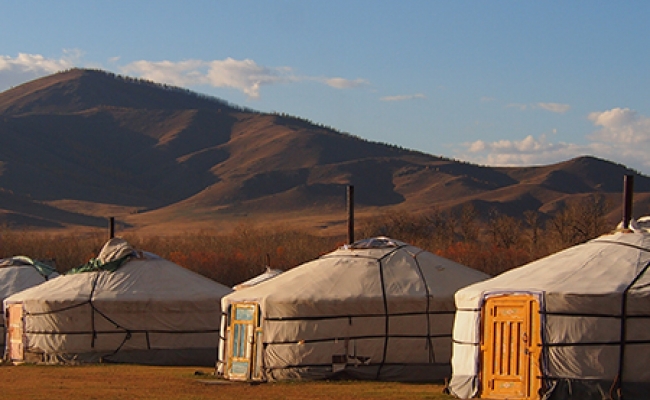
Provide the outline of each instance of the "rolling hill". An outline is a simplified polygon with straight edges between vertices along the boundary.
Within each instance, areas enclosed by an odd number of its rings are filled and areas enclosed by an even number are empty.
[[[262,113],[183,89],[116,75],[98,70],[74,69],[25,83],[0,94],[0,223],[26,228],[77,229],[104,227],[108,216],[116,216],[126,228],[156,233],[200,229],[225,229],[243,221],[283,224],[307,229],[329,231],[343,228],[346,186],[355,185],[357,210],[360,216],[391,210],[425,211],[456,209],[469,202],[484,214],[492,210],[516,216],[530,209],[551,215],[561,203],[595,193],[602,193],[617,205],[620,201],[623,174],[635,174],[635,214],[650,212],[650,179],[618,164],[591,157],[582,157],[547,166],[508,168],[479,166],[367,140],[287,115]],[[612,218],[620,217],[618,210]]]

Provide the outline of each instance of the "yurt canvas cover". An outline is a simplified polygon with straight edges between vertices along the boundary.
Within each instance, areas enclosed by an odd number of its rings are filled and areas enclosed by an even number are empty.
[[[280,275],[284,271],[277,269],[273,269],[267,266],[266,269],[263,273],[252,278],[244,282],[238,284],[233,287],[234,290],[239,290],[254,286],[268,280]]]
[[[67,274],[33,289],[28,289],[5,299],[4,306],[10,319],[22,321],[22,326],[9,334],[13,342],[7,347],[12,361],[22,360],[40,362],[121,362],[163,365],[214,365],[218,346],[222,296],[229,293],[231,289],[155,255],[136,251],[123,240],[117,238],[109,241],[102,250],[98,258],[71,274]]]
[[[640,229],[636,232],[621,232],[605,235],[460,290],[456,295],[457,313],[454,329],[453,376],[450,385],[451,392],[461,398],[477,397],[519,399],[599,399],[619,398],[621,392],[625,399],[647,399],[650,392],[650,289],[650,234]]]
[[[258,285],[231,293],[222,300],[225,333],[220,355],[219,369],[228,379],[253,380],[313,379],[341,376],[362,379],[406,381],[434,381],[450,376],[451,334],[454,311],[453,294],[459,288],[487,278],[485,274],[401,242],[386,238],[377,238],[357,242],[290,270]]]
[[[52,266],[25,256],[17,256],[0,260],[0,301],[14,294],[26,289],[40,284],[59,275]],[[4,317],[0,326],[0,347],[4,353],[6,333]]]

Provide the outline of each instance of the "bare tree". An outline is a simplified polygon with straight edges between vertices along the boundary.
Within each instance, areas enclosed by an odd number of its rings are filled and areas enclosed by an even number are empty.
[[[558,211],[550,222],[548,229],[556,240],[554,244],[557,250],[563,248],[592,239],[607,231],[607,223],[605,217],[609,204],[603,195],[591,195],[579,201],[564,205],[562,209]]]
[[[469,203],[465,203],[462,208],[460,215],[459,222],[460,234],[462,235],[464,242],[474,242],[478,240],[480,227],[478,221],[479,214],[473,204]]]
[[[521,234],[521,222],[513,217],[501,214],[496,211],[491,212],[491,217],[489,221],[489,229],[495,246],[506,248],[510,248],[519,243]]]
[[[576,218],[575,227],[578,236],[582,241],[591,239],[600,235],[607,231],[607,225],[605,217],[607,211],[609,207],[609,203],[603,194],[595,194],[587,197],[574,205]]]

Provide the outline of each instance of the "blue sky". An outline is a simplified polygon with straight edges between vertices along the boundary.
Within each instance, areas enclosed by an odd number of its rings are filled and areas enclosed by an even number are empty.
[[[288,113],[368,139],[484,165],[544,165],[583,155],[592,155],[624,164],[650,176],[650,13],[650,2],[560,1],[354,1],[279,0],[193,1],[18,1],[0,0],[0,90],[70,67],[88,67],[180,86],[256,110]]]

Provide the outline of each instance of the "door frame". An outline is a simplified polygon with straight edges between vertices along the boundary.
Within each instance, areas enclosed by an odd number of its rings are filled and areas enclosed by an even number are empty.
[[[7,324],[6,328],[5,347],[6,352],[5,357],[8,360],[14,362],[23,362],[25,359],[25,348],[26,344],[25,327],[24,310],[23,303],[8,303],[6,309],[5,320]]]
[[[491,293],[482,299],[480,323],[479,369],[479,391],[480,397],[496,399],[523,400],[538,399],[542,383],[544,359],[543,354],[543,298],[541,294],[528,292],[509,292],[507,293]],[[505,373],[492,373],[487,362],[494,368],[504,369],[503,363],[508,363]],[[493,348],[494,343],[502,348],[507,347],[507,351],[499,351],[498,358]],[[505,352],[510,352],[510,357],[506,359],[502,358]],[[506,324],[493,329],[496,323]],[[495,308],[499,307],[503,310],[501,315],[495,315],[501,311]],[[500,379],[501,387],[495,387]],[[514,370],[519,372],[515,374],[510,374]],[[512,315],[512,321],[507,320]],[[516,336],[517,340],[510,340]],[[510,336],[504,339],[505,334]],[[517,330],[523,330],[523,334]]]
[[[225,356],[226,360],[224,375],[227,379],[245,381],[259,381],[264,379],[262,366],[263,352],[261,317],[261,311],[258,303],[252,302],[237,302],[230,305],[228,312],[228,320],[226,336]]]

